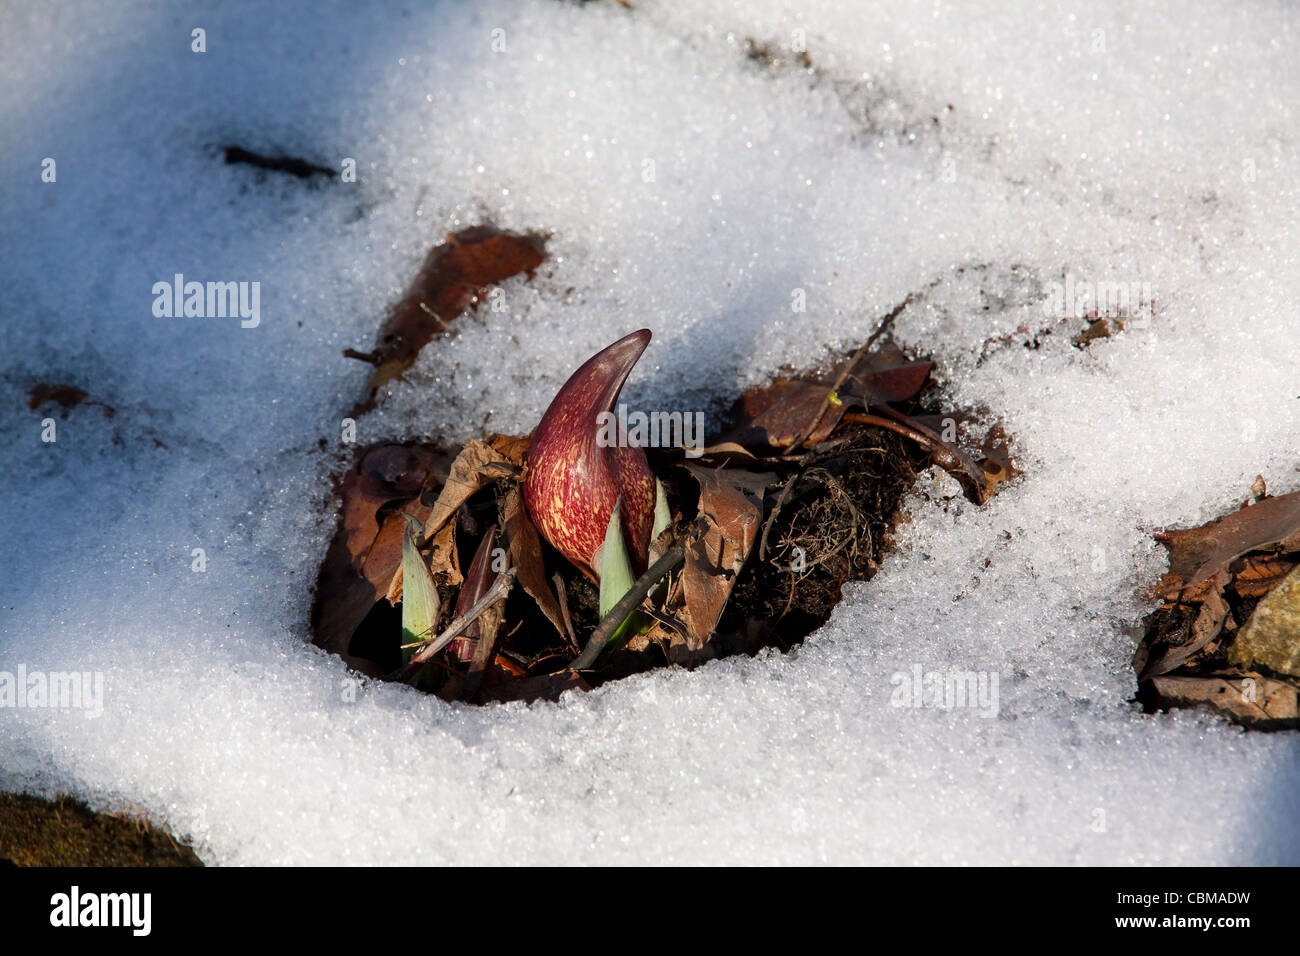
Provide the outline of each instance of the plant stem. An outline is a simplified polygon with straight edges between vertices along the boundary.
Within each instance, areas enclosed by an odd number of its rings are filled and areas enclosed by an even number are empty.
[[[635,582],[632,587],[610,610],[593,632],[584,650],[569,666],[574,671],[591,669],[602,652],[608,645],[611,637],[622,623],[637,607],[659,580],[682,564],[685,559],[685,542],[680,540],[671,547]]]

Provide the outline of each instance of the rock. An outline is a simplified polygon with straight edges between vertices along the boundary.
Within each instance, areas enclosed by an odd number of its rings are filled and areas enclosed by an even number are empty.
[[[1297,566],[1262,598],[1237,637],[1230,651],[1230,657],[1234,663],[1244,667],[1262,666],[1278,674],[1300,677],[1300,566]]]

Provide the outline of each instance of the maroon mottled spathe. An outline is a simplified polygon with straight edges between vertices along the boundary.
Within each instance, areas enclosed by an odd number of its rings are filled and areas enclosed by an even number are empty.
[[[612,412],[626,378],[651,340],[651,331],[642,329],[620,339],[585,362],[558,392],[532,436],[523,488],[525,505],[544,538],[593,580],[598,579],[594,569],[596,551],[602,546],[611,514],[620,495],[623,499],[622,523],[634,571],[644,572],[652,527],[655,496],[654,478],[642,449],[634,446],[601,447],[597,442],[599,413]]]

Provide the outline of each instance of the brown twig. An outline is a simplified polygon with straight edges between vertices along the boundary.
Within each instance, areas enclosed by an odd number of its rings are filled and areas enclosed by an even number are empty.
[[[862,413],[845,413],[845,422],[874,426],[890,430],[919,444],[926,449],[934,456],[936,463],[947,470],[956,470],[966,474],[965,464],[954,450],[940,438],[932,434],[918,423],[901,421],[894,418]]]
[[[772,511],[764,525],[760,542],[758,555],[760,560],[766,560],[767,544],[770,531],[775,519],[780,512],[787,498],[792,487],[801,475],[795,472],[785,484],[773,507]]]
[[[685,542],[680,540],[671,547],[641,576],[627,593],[615,604],[593,632],[584,650],[569,666],[574,671],[590,669],[607,646],[614,633],[623,622],[638,606],[653,587],[665,576],[685,562]]]
[[[562,575],[558,572],[553,577],[563,622],[565,626],[568,638],[575,652],[580,654],[581,648],[577,640],[567,603],[567,592]]]
[[[651,608],[642,607],[637,610],[642,613],[652,618],[660,624],[684,638],[687,637],[687,631],[684,625],[675,618],[670,615],[658,610]]]
[[[493,657],[501,622],[501,614],[489,611],[485,611],[481,619],[478,639],[466,679],[463,698],[471,702],[476,698],[487,666]]]
[[[897,318],[914,300],[914,294],[909,294],[904,300],[887,313],[876,330],[841,369],[834,383],[828,391],[815,417],[799,438],[788,447],[791,453],[803,446],[819,426],[832,402],[832,396],[836,395],[859,362],[874,344],[879,337],[889,329]]]

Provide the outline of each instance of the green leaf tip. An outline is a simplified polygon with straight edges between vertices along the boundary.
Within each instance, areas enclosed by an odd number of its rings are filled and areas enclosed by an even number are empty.
[[[421,555],[416,542],[415,534],[423,526],[409,514],[404,513],[408,523],[403,533],[402,566],[403,577],[402,614],[402,643],[406,644],[431,638],[440,613],[440,601],[437,589],[428,566]],[[403,648],[403,660],[408,661],[420,648]]]
[[[622,499],[620,495],[611,514],[604,541],[598,556],[599,586],[599,612],[602,619],[634,585],[636,578],[633,572],[622,529],[621,517]],[[610,644],[622,639],[634,615],[629,615],[610,638]]]

